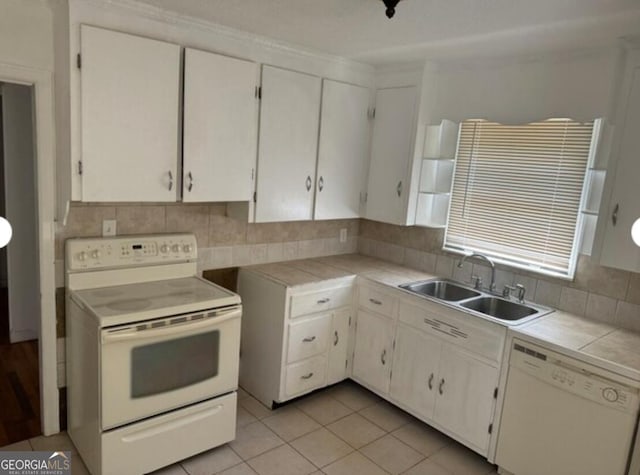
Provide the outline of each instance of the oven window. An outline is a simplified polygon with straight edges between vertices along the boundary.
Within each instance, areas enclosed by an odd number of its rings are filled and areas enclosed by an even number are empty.
[[[215,377],[218,373],[220,345],[220,334],[219,330],[133,348],[132,352],[131,365],[131,378],[132,398],[139,398],[167,392],[173,390],[182,388]]]

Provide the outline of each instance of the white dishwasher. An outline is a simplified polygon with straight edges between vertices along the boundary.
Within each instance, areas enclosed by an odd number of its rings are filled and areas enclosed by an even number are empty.
[[[630,448],[634,437],[638,416],[638,383],[581,361],[514,338],[511,352],[495,460],[500,469],[518,475],[626,475]]]

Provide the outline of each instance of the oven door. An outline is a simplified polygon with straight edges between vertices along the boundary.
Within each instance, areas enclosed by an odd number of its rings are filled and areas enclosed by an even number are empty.
[[[241,307],[234,307],[185,315],[175,316],[143,323],[103,329],[101,333],[101,405],[102,429],[106,430],[232,391],[237,389],[238,375]]]

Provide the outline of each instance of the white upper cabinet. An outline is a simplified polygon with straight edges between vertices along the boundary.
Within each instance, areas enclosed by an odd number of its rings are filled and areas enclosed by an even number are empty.
[[[269,66],[262,66],[262,99],[260,117],[257,191],[255,211],[255,222],[268,222],[302,220],[309,220],[313,218],[313,205],[321,94],[321,78]]]
[[[376,93],[375,113],[366,207],[366,219],[401,225],[407,225],[407,207],[412,175],[413,154],[416,130],[417,88],[413,86],[378,89]]]
[[[256,165],[258,114],[258,101],[256,95],[256,88],[259,78],[259,68],[256,63],[187,48],[185,52],[184,79],[183,186],[183,202],[248,201],[252,199],[254,170]]]
[[[369,139],[369,122],[368,118],[369,96],[369,89],[357,86],[325,79],[323,83],[322,104],[317,173],[315,209],[314,218],[318,220],[331,219],[344,219],[360,217],[360,209],[362,197],[365,191],[368,159]]]
[[[609,174],[614,177],[608,212],[601,213],[599,225],[604,229],[600,259],[600,264],[636,272],[640,272],[640,249],[631,239],[631,228],[634,222],[640,218],[640,189],[638,185],[640,176],[640,158],[638,154],[640,147],[640,90],[640,51],[633,51],[629,58],[618,103],[621,110],[617,112],[616,135],[614,153],[616,161],[615,172]]]
[[[153,201],[158,202],[177,201],[179,187],[178,166],[180,86],[180,46],[164,42],[82,25],[81,30],[81,88],[82,142],[81,172],[83,201]]]

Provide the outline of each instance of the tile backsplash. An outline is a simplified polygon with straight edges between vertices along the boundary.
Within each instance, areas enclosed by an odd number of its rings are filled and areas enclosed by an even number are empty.
[[[63,276],[64,242],[67,238],[100,236],[102,232],[102,221],[106,219],[116,219],[118,235],[175,232],[191,232],[196,236],[199,253],[199,268],[203,270],[239,266],[336,254],[357,252],[357,241],[360,219],[344,220],[312,221],[251,224],[228,216],[226,204],[85,204],[73,203],[70,209],[67,225],[56,234],[57,286],[63,286],[64,280]],[[347,228],[347,242],[339,242],[339,231]]]
[[[640,274],[600,266],[587,256],[580,256],[574,280],[570,282],[499,265],[496,271],[497,288],[502,289],[505,284],[513,285],[521,282],[526,288],[526,299],[595,320],[635,330],[640,332]],[[415,227],[403,227],[361,219],[358,249],[359,253],[387,260],[431,273],[469,283],[472,275],[479,275],[485,284],[490,282],[490,269],[485,264],[467,261],[460,270],[456,265],[460,256],[442,251],[444,230]]]

